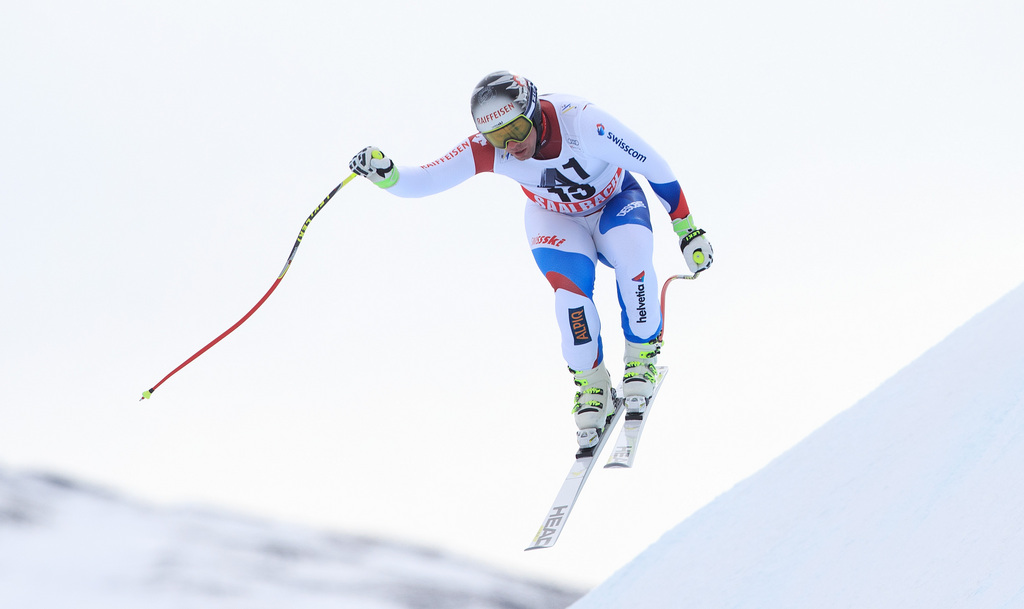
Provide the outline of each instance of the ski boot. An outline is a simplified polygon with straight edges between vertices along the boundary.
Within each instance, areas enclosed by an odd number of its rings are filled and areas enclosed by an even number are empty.
[[[614,405],[612,399],[610,376],[603,362],[592,370],[580,371],[570,370],[574,376],[574,383],[581,388],[576,394],[573,410],[574,418],[578,428],[577,439],[581,449],[590,448],[598,444],[600,437],[600,432],[604,430],[609,417],[613,412]]]
[[[633,343],[626,340],[624,357],[625,369],[623,379],[623,396],[629,412],[642,413],[652,396],[659,374],[656,367],[657,357],[661,348],[661,342],[657,339],[644,343]]]

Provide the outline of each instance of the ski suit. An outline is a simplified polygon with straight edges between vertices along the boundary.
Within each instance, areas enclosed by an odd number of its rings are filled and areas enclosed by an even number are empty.
[[[534,157],[520,162],[506,151],[492,147],[479,133],[465,139],[436,161],[417,167],[398,167],[400,179],[386,191],[402,197],[420,197],[442,192],[481,172],[492,172],[517,180],[526,195],[525,225],[528,242],[538,267],[553,288],[564,359],[572,370],[590,370],[603,360],[600,319],[593,300],[597,261],[614,268],[621,311],[621,323],[625,338],[634,343],[646,343],[660,334],[661,322],[657,277],[653,265],[653,237],[650,214],[645,194],[631,172],[645,177],[673,220],[690,214],[683,193],[667,163],[641,138],[608,113],[582,99],[566,95],[541,95],[543,119],[538,132],[538,149]]]

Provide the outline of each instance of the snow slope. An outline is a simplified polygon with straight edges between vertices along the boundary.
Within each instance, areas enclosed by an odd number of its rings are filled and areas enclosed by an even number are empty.
[[[23,609],[320,609],[471,609],[564,608],[580,594],[511,578],[463,561],[429,551],[196,509],[161,509],[128,501],[108,492],[54,476],[13,473],[0,469],[0,608]]]
[[[680,524],[578,602],[572,609],[717,608],[975,608],[979,609],[1024,607],[1024,289],[1022,285],[988,308],[848,410],[839,415],[763,469]]]

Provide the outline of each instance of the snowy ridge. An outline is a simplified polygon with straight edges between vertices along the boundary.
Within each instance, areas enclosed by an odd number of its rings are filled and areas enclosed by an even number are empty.
[[[838,416],[764,468],[680,524],[576,604],[573,609],[694,607],[723,608],[855,607],[876,609],[1024,607],[1024,289],[1022,285],[980,314],[848,410]]]
[[[279,609],[292,608],[427,609],[468,608],[472,609],[565,608],[580,594],[520,580],[435,552],[362,538],[344,536],[202,510],[156,508],[128,501],[111,493],[51,475],[11,473],[0,468],[0,608],[49,609],[72,607],[79,609]]]

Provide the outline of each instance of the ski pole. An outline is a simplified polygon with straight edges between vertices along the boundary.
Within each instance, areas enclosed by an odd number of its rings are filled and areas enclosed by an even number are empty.
[[[690,275],[682,274],[675,275],[665,280],[662,287],[660,297],[661,302],[660,306],[662,318],[662,329],[658,337],[659,342],[663,340],[665,324],[665,316],[666,294],[667,289],[671,282],[678,279],[691,280],[695,280],[704,269],[701,269]]]
[[[326,205],[338,191],[354,178],[358,174],[352,173],[333,189],[326,197],[313,211],[306,220],[298,234],[297,238],[282,270],[268,291],[242,318],[220,335],[174,369],[148,390],[144,391],[140,400],[151,398],[156,389],[172,376],[212,347],[236,329],[250,317],[265,302],[278,286],[287,272],[300,245],[305,232],[314,218]]]

